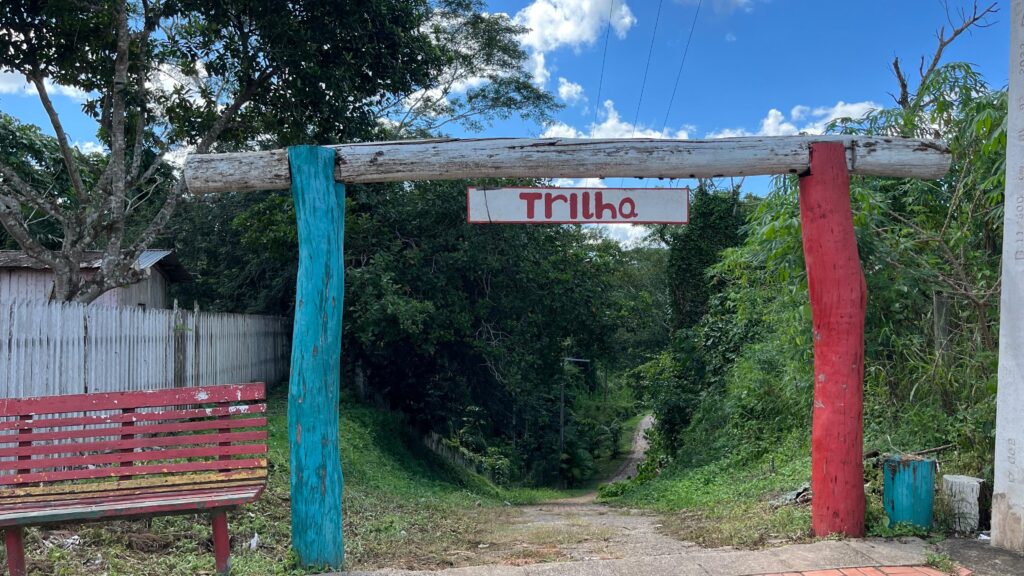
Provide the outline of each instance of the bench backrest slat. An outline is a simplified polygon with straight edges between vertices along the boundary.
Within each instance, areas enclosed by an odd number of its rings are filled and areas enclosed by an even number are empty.
[[[265,398],[265,390],[261,382],[256,384],[237,384],[203,387],[166,389],[162,390],[65,395],[56,396],[0,399],[0,417],[11,416],[34,415],[106,410],[116,410],[185,405],[190,404],[210,404],[261,400]]]
[[[52,432],[32,432],[5,434],[0,434],[0,445],[29,441],[34,442],[108,436],[127,435],[159,434],[183,432],[193,432],[220,429],[231,429],[253,427],[265,427],[267,422],[265,417],[245,418],[227,420],[202,420],[138,426],[129,426],[131,420],[119,426],[110,426],[72,430],[63,430]]]
[[[197,447],[156,451],[134,452],[134,451],[55,458],[48,458],[44,461],[35,460],[43,465],[35,464],[40,468],[71,467],[130,462],[138,462],[209,457],[264,454],[268,451],[265,444],[230,444],[226,446]],[[26,466],[24,461],[12,460],[8,461],[0,461],[0,470],[14,470],[32,468],[34,466]]]
[[[68,470],[49,472],[37,472],[3,477],[4,484],[11,485],[45,482],[109,478],[155,474],[166,474],[188,472],[258,468],[266,468],[266,459],[233,459],[225,460],[204,461],[121,467],[95,468],[75,470]]]
[[[100,452],[110,450],[149,448],[189,445],[204,445],[225,442],[267,441],[267,430],[258,431],[235,432],[224,434],[199,434],[146,438],[127,440],[111,440],[96,442],[86,442],[70,444],[52,444],[6,448],[0,448],[0,457],[29,456]],[[0,476],[0,484],[4,483]]]
[[[0,400],[0,507],[7,498],[22,498],[29,485],[76,482],[81,490],[97,490],[96,485],[118,485],[148,477],[209,476],[228,482],[239,471],[252,471],[265,477],[267,425],[264,383],[255,383],[150,391],[87,394]],[[17,487],[18,496],[4,496],[4,486]]]
[[[138,422],[202,418],[216,416],[252,414],[265,413],[266,404],[244,404],[242,405],[179,410],[166,410],[158,412],[138,412],[120,413],[97,416],[86,416],[59,418],[32,418],[6,421],[0,422],[0,432],[12,430],[25,430],[37,428],[49,428],[88,425],[97,425],[130,422]]]

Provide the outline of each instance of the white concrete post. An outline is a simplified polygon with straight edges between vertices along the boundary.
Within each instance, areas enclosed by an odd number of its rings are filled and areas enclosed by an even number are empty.
[[[1024,303],[1020,300],[1024,292],[1024,0],[1012,0],[1010,70],[1003,255],[1000,318],[1000,340],[998,382],[995,467],[992,521],[992,544],[1024,554],[1024,422]]]

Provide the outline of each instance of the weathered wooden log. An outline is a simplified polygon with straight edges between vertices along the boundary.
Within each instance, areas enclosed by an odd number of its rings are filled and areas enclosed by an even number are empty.
[[[349,144],[330,146],[336,151],[334,180],[349,183],[421,180],[444,180],[486,177],[560,178],[604,177],[693,178],[807,173],[810,166],[810,146],[816,142],[840,142],[845,146],[848,171],[855,175],[905,177],[932,179],[943,177],[950,165],[949,149],[939,141],[885,137],[846,136],[791,136],[783,137],[753,137],[700,140],[639,139],[443,139]],[[186,160],[184,176],[191,193],[288,189],[291,183],[286,150],[195,155]]]
[[[984,479],[961,475],[943,475],[942,480],[942,491],[949,505],[949,510],[954,531],[961,534],[969,534],[978,530],[980,521],[980,500],[982,487],[985,483]]]
[[[342,569],[344,562],[342,507],[343,476],[340,466],[339,423],[340,366],[344,278],[343,255],[345,186],[331,179],[331,151],[319,147],[301,146],[290,149],[294,199],[299,241],[298,268],[288,405],[288,420],[290,445],[292,544],[302,565]]]
[[[864,329],[867,291],[859,257],[851,210],[849,174],[843,160],[843,147],[835,142],[814,144],[810,174],[800,177],[800,218],[813,326],[814,372],[814,394],[812,428],[812,530],[819,538],[835,533],[860,538],[864,533],[865,498],[863,482],[863,424]]]

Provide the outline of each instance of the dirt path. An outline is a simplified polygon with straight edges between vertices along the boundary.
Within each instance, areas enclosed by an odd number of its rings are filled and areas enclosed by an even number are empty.
[[[384,570],[365,574],[369,576],[624,576],[732,576],[842,567],[921,564],[925,561],[925,543],[917,538],[899,542],[865,541],[827,541],[756,551],[734,550],[730,548],[705,549],[692,542],[682,541],[662,533],[659,516],[645,511],[611,507],[595,503],[596,492],[579,497],[535,505],[510,508],[474,540],[447,554],[445,565],[453,569],[436,572],[410,572],[399,570]],[[647,448],[644,432],[654,423],[648,416],[638,425],[631,453],[612,481],[623,480],[635,474]]]
[[[648,414],[639,423],[634,434],[631,453],[627,458],[620,470],[611,478],[606,482],[611,483],[629,479],[636,475],[638,467],[642,462],[649,447],[649,443],[645,433],[654,425],[654,415]]]
[[[489,563],[519,565],[539,562],[627,558],[681,554],[699,547],[695,543],[681,541],[660,533],[658,516],[644,511],[612,507],[595,503],[596,491],[578,497],[559,500],[537,505],[516,507],[516,514],[503,526],[498,527],[478,545],[478,549],[468,556],[474,557],[470,563]],[[607,482],[624,481],[634,476],[649,446],[645,433],[654,423],[653,416],[648,415],[639,423],[635,432],[631,451],[621,467]]]

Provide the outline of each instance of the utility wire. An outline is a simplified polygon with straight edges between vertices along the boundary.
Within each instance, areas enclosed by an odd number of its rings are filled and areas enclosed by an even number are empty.
[[[662,131],[667,127],[667,123],[678,88],[679,83],[693,35],[695,27],[701,8],[702,0],[698,0],[697,6],[683,53],[674,86],[663,123]]]
[[[637,124],[644,94],[649,68],[651,62],[655,41],[663,3],[663,0],[659,0],[658,8],[647,59],[644,71],[638,103],[635,112],[631,138],[635,136]]]
[[[599,79],[599,84],[597,92],[597,98],[595,102],[594,114],[596,118],[598,106],[601,106],[601,94],[603,86],[603,78],[604,74],[610,34],[612,26],[612,17],[617,0],[612,0],[610,4],[608,18],[607,27],[604,41],[604,45],[602,57],[601,68]]]
[[[703,0],[698,0],[698,2],[685,45],[682,57],[668,105],[665,116],[663,121],[662,132],[666,129],[673,103],[676,96],[683,69],[692,39],[696,23],[699,15]],[[647,179],[644,179],[645,184]]]
[[[650,43],[648,56],[644,71],[639,98],[635,113],[631,131],[631,138],[635,137],[639,115],[645,90],[646,83],[654,46],[663,3],[663,0],[659,0],[658,9]],[[624,179],[620,177],[618,186],[622,187]],[[646,186],[646,177],[643,181],[643,185]]]

